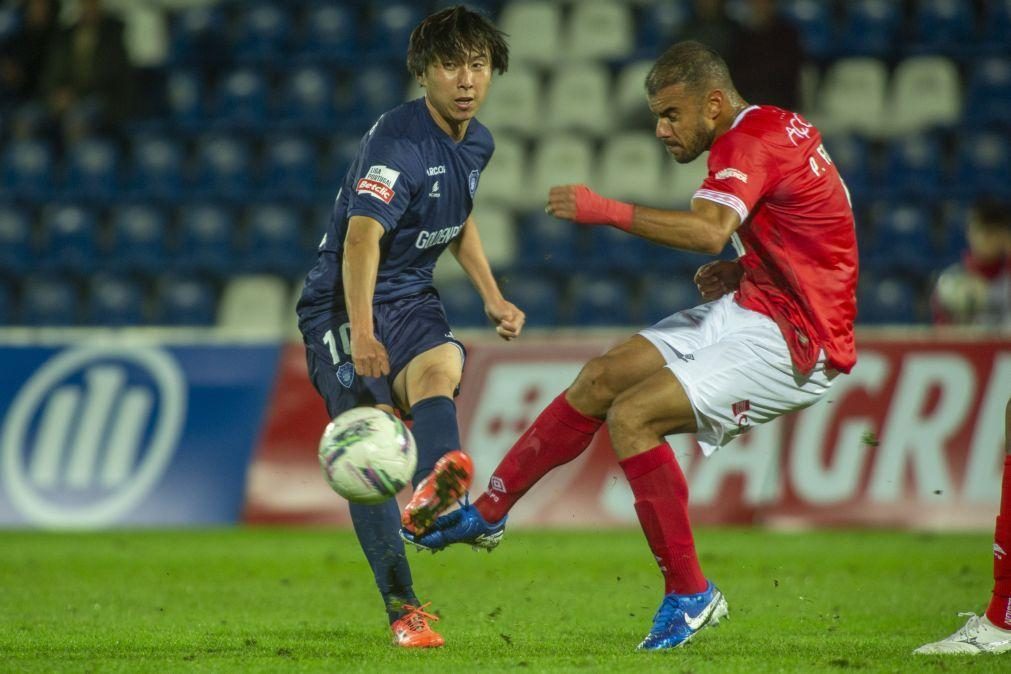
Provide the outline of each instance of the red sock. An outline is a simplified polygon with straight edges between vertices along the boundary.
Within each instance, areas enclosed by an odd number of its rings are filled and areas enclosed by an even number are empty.
[[[587,448],[603,421],[583,414],[577,410],[567,401],[563,392],[546,407],[530,427],[516,442],[499,464],[490,480],[488,490],[475,501],[474,505],[487,522],[496,522],[502,519],[521,496],[549,471],[576,458]]]
[[[994,543],[994,586],[990,603],[986,613],[987,618],[998,627],[1011,630],[1011,455],[1006,455],[1004,464],[1002,479],[1001,502],[999,513],[996,521]]]
[[[686,480],[675,459],[672,448],[666,442],[645,452],[620,461],[635,497],[635,509],[647,540],[665,578],[665,593],[694,594],[706,590],[707,583],[698,562],[687,510],[688,488]]]

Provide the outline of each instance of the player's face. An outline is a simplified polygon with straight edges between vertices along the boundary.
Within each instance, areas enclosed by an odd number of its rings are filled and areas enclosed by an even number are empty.
[[[420,80],[421,85],[426,88],[426,96],[438,116],[451,126],[458,126],[475,116],[487,93],[491,80],[492,69],[490,55],[486,52],[473,52],[465,58],[443,58],[429,64]]]
[[[715,122],[705,113],[707,108],[697,95],[689,95],[682,84],[667,86],[649,99],[649,107],[657,118],[655,134],[664,144],[668,152],[679,163],[689,163],[710,147],[714,139]]]

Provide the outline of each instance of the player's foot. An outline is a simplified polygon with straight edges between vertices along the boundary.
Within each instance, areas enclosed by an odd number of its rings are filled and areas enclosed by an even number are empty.
[[[435,522],[436,518],[465,495],[470,486],[473,476],[473,462],[467,454],[459,450],[453,450],[440,458],[429,475],[424,478],[415,490],[412,498],[405,508],[402,517],[402,527],[413,534],[419,534],[427,530]]]
[[[401,536],[408,543],[420,549],[435,551],[441,550],[451,544],[458,543],[470,544],[474,549],[492,550],[500,543],[508,516],[503,517],[499,522],[487,523],[473,505],[467,503],[458,509],[437,519],[431,528],[421,535],[416,536],[405,529],[401,529]]]
[[[684,644],[705,627],[717,625],[721,619],[728,616],[728,605],[722,593],[709,581],[705,591],[697,594],[679,595],[673,593],[666,595],[655,616],[650,632],[638,646],[638,650],[656,650],[676,648]]]
[[[966,624],[949,637],[936,642],[926,644],[914,650],[914,654],[959,654],[972,655],[982,653],[991,653],[995,654],[1011,651],[1011,631],[999,628],[992,624],[986,616],[977,616],[971,613],[960,613],[959,616],[969,616]]]
[[[390,625],[393,635],[394,645],[407,648],[423,648],[440,647],[444,645],[444,638],[432,629],[427,622],[428,618],[438,622],[438,617],[423,610],[431,604],[428,602],[417,607],[405,604],[402,608],[408,612]]]

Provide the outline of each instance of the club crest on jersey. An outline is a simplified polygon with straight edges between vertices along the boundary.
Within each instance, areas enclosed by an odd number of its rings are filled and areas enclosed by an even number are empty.
[[[719,180],[723,180],[731,178],[735,178],[745,183],[748,183],[748,175],[737,169],[733,168],[725,168],[715,173],[715,178]]]
[[[353,362],[344,362],[339,365],[336,372],[338,380],[343,387],[350,389],[355,377],[355,372]]]
[[[476,168],[475,170],[471,171],[468,178],[468,186],[471,198],[475,196],[477,190],[480,173]]]
[[[401,172],[383,165],[373,165],[369,169],[365,177],[361,178],[356,185],[356,193],[361,194],[369,194],[389,205],[395,195],[394,187]]]

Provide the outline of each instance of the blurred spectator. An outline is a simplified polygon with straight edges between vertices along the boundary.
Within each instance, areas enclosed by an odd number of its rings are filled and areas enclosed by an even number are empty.
[[[59,33],[55,40],[43,83],[44,91],[52,112],[62,122],[65,135],[76,136],[81,125],[113,125],[127,116],[129,102],[132,71],[124,45],[124,24],[117,18],[105,12],[101,0],[80,0],[80,17],[73,25]]]
[[[26,0],[22,12],[22,28],[0,51],[0,90],[4,99],[11,99],[18,103],[37,97],[40,93],[40,81],[53,40],[57,32],[58,6],[56,0]]]
[[[931,299],[936,323],[1011,327],[1011,209],[1011,204],[984,202],[976,206],[967,227],[968,248],[961,262],[946,268],[939,277]]]
[[[798,32],[794,26],[778,14],[775,0],[749,0],[745,20],[735,33],[728,51],[724,53],[730,69],[734,76],[734,82],[741,94],[749,103],[772,105],[796,111],[800,106],[800,75],[805,56]]]
[[[732,42],[736,29],[735,24],[728,19],[725,12],[725,0],[693,0],[693,18],[683,26],[682,31],[678,40],[696,40],[714,49],[724,57],[730,52]]]

